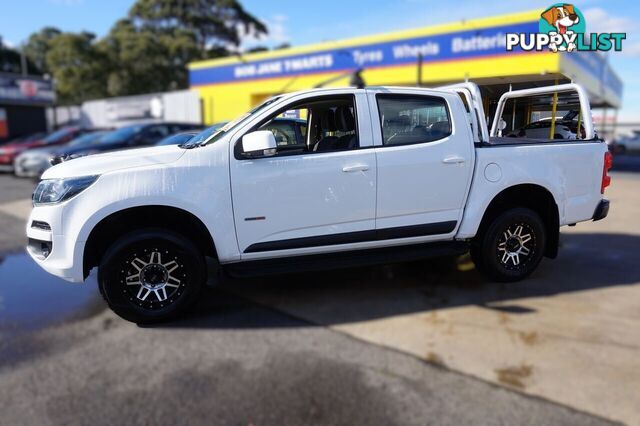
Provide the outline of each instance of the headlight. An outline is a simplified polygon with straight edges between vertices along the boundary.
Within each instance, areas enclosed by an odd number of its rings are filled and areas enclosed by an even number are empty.
[[[32,200],[34,206],[46,204],[53,204],[65,201],[73,197],[81,192],[95,182],[98,176],[87,176],[64,179],[47,179],[40,182],[33,193]]]

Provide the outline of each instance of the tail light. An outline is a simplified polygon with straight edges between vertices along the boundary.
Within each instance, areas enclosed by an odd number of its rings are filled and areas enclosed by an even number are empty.
[[[604,155],[604,160],[602,177],[601,186],[601,194],[604,194],[605,188],[609,186],[611,182],[611,178],[608,174],[608,172],[612,167],[613,164],[612,155],[608,150]]]

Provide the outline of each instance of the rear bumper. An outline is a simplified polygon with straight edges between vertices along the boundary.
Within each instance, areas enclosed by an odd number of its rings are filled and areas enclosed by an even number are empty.
[[[602,199],[596,208],[594,212],[593,219],[593,221],[597,221],[603,219],[608,215],[610,203],[608,199]]]

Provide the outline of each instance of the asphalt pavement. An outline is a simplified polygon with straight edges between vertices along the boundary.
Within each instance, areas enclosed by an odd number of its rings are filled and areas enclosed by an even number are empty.
[[[405,279],[416,279],[415,264],[353,269],[336,274],[304,274],[238,283],[239,292],[232,282],[220,289],[208,290],[190,315],[174,323],[144,328],[125,322],[106,309],[97,292],[93,275],[86,284],[70,284],[52,277],[40,270],[23,254],[24,226],[23,210],[34,183],[0,175],[0,259],[0,325],[0,424],[242,424],[261,425],[346,424],[350,425],[473,424],[608,424],[610,420],[543,398],[524,394],[517,386],[481,380],[427,352],[420,355],[370,339],[352,331],[365,319],[401,317],[414,308],[392,292],[395,281],[401,296]],[[329,283],[315,293],[318,306],[307,309],[311,314],[324,310],[324,317],[300,314],[303,303],[292,309],[262,298],[264,292],[287,299],[294,283],[301,288],[338,277],[338,285],[357,281],[358,290],[362,290],[362,276],[371,277],[377,297],[369,315],[355,302],[351,307],[357,311],[333,311],[342,315],[326,323],[326,315],[335,305],[350,307],[338,298],[350,296]],[[443,303],[442,288],[438,287],[417,297]],[[462,284],[467,299],[474,289],[459,282],[452,295],[456,295]],[[466,306],[482,302],[482,297],[462,301]],[[425,328],[436,327],[439,321],[421,322]],[[505,372],[507,381],[523,372]],[[439,276],[449,273],[433,266]],[[479,359],[485,355],[477,347]],[[327,300],[327,287],[333,292]]]

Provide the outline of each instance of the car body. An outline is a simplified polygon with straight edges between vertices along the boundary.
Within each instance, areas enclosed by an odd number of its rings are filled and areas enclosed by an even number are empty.
[[[107,130],[92,129],[72,140],[68,143],[61,146],[34,148],[24,151],[15,158],[14,163],[14,174],[19,177],[38,177],[47,169],[51,166],[51,159],[58,156],[63,155],[66,149],[86,149],[98,143],[101,138],[111,131]]]
[[[580,123],[579,114],[579,110],[570,110],[562,116],[556,116],[553,131],[553,137],[551,137],[551,129],[552,121],[551,117],[541,119],[528,124],[521,128],[512,132],[509,136],[514,137],[519,137],[537,139],[566,139],[570,140],[579,139],[584,139],[585,135],[585,131],[584,126]],[[580,135],[578,138],[578,126],[580,126]]]
[[[196,299],[208,276],[215,283],[221,276],[287,272],[368,263],[381,263],[463,253],[470,249],[474,262],[493,279],[512,282],[530,275],[543,257],[556,257],[560,226],[604,218],[609,204],[602,196],[609,181],[610,156],[604,143],[596,139],[591,121],[585,121],[587,139],[572,143],[539,143],[503,137],[494,125],[490,136],[485,124],[479,88],[471,82],[437,89],[410,88],[318,89],[277,96],[217,130],[207,129],[183,145],[145,148],[70,160],[47,170],[34,193],[34,208],[28,221],[29,253],[44,270],[72,282],[84,281],[90,270],[97,266],[99,286],[110,307],[123,318],[140,323],[167,320],[182,311]],[[303,143],[278,144],[273,129],[281,130],[279,119],[295,114],[305,119]],[[572,84],[505,93],[500,101],[496,117],[501,118],[505,100],[527,94],[578,91],[583,110],[590,108],[583,88]],[[471,105],[477,114],[468,114],[466,105]]]
[[[15,138],[16,139],[7,140],[0,142],[0,146],[4,145],[22,143],[28,142],[35,141],[42,139],[48,135],[44,132],[35,132],[37,133],[33,133]]]
[[[41,139],[24,141],[13,144],[7,144],[0,147],[0,171],[13,172],[15,158],[21,153],[29,149],[40,147],[49,147],[58,146],[67,143],[82,134],[87,130],[76,126],[68,126],[56,131]]]

